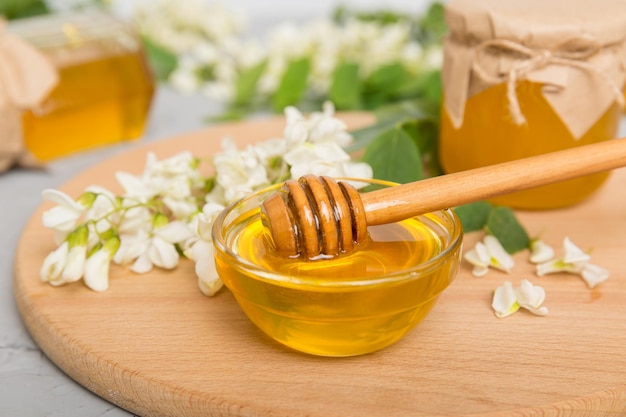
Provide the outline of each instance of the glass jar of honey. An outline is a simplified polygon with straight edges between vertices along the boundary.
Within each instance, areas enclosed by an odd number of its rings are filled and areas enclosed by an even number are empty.
[[[595,2],[564,0],[529,0],[522,2],[514,0],[451,0],[446,6],[446,19],[449,29],[444,45],[444,63],[443,72],[444,94],[440,135],[440,160],[444,171],[450,173],[616,138],[624,100],[623,90],[626,79],[626,6],[623,0],[599,0]],[[597,190],[609,175],[601,173],[492,199],[494,203],[524,209],[543,209],[563,207],[580,202]]]
[[[59,81],[42,102],[22,112],[22,133],[25,146],[39,161],[46,161],[79,151],[140,137],[143,133],[154,89],[154,81],[146,61],[140,39],[130,25],[102,11],[96,9],[77,12],[56,14],[12,21],[7,27],[8,32],[19,37],[39,50],[56,69]]]

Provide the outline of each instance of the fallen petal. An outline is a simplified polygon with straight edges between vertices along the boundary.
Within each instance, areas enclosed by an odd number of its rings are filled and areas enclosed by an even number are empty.
[[[494,309],[495,315],[499,318],[504,318],[516,312],[520,307],[517,301],[516,294],[511,282],[506,281],[494,291],[492,303],[492,308]]]
[[[477,267],[488,267],[491,259],[486,247],[482,242],[477,242],[474,248],[470,250],[466,253],[464,257],[468,262]]]
[[[543,240],[533,240],[530,244],[531,253],[530,258],[530,262],[537,264],[537,263],[541,263],[546,262],[554,258],[555,252],[552,246],[549,245],[542,241]]]
[[[491,266],[506,272],[510,272],[514,265],[514,261],[512,256],[508,254],[501,244],[499,240],[494,236],[490,235],[486,235],[483,240],[489,254],[491,258],[490,263]]]
[[[538,309],[543,303],[545,299],[545,290],[540,286],[533,285],[529,280],[523,279],[521,282],[519,287],[515,290],[517,302],[521,305],[520,306],[530,310],[533,309]]]
[[[605,281],[609,276],[609,271],[599,266],[591,264],[586,264],[581,272],[581,276],[586,283],[590,287],[588,288],[593,288],[597,285]]]
[[[587,263],[590,259],[590,255],[582,250],[577,246],[567,237],[563,240],[563,246],[564,252],[563,261],[566,263],[577,264],[581,263],[583,264]]]

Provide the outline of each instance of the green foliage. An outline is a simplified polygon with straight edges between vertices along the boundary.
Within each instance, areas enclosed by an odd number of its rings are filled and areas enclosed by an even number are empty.
[[[359,74],[359,65],[351,62],[345,62],[338,65],[334,72],[332,82],[329,93],[329,98],[338,110],[360,108],[361,104],[362,85]]]
[[[453,209],[461,221],[465,233],[482,230],[496,237],[507,252],[512,254],[529,247],[530,243],[530,239],[527,232],[518,220],[513,210],[507,207],[501,206],[495,206],[488,202],[484,201],[480,201],[460,206]]]
[[[148,60],[153,71],[158,80],[162,81],[167,80],[172,71],[176,68],[178,61],[176,55],[165,48],[159,45],[147,38],[143,37],[142,39]]]
[[[514,253],[529,247],[530,239],[526,231],[517,219],[513,211],[507,207],[494,207],[490,212],[486,224],[486,231],[496,237],[500,242],[506,251],[510,253]]]
[[[49,12],[48,8],[43,0],[2,0],[0,3],[0,16],[4,16],[8,20],[30,17],[45,14]]]
[[[307,81],[310,70],[310,63],[308,58],[301,58],[290,62],[281,80],[278,88],[272,98],[272,106],[275,112],[282,112],[285,107],[292,105],[296,105],[303,97],[307,89]]]
[[[267,65],[267,61],[264,60],[258,64],[242,72],[237,79],[236,88],[236,95],[234,101],[234,105],[245,105],[253,100],[256,92],[258,81],[263,73]]]
[[[422,163],[419,150],[411,137],[400,127],[394,127],[386,130],[376,137],[368,147],[363,157],[363,161],[369,163],[372,167],[375,178],[387,180],[399,183],[403,183],[415,181],[423,178]]]
[[[409,181],[442,174],[438,159],[438,147],[439,125],[438,115],[429,110],[434,106],[426,105],[424,101],[420,99],[403,101],[384,106],[376,110],[377,122],[369,126],[351,132],[355,142],[347,149],[351,152],[366,149],[366,155],[374,153],[370,148],[375,147],[376,159],[382,164],[384,160],[387,165],[398,165],[402,163],[410,163],[412,174],[400,176],[404,178],[413,178]],[[381,146],[388,139],[393,138],[404,143],[406,138],[410,139],[413,150],[406,145],[407,157],[410,161],[397,162],[396,158],[403,158],[398,155],[398,148]],[[381,171],[374,170],[375,176]],[[365,162],[371,162],[368,158]],[[390,168],[394,170],[401,168]]]
[[[454,210],[461,222],[465,233],[481,230],[483,230],[487,222],[490,213],[493,208],[491,204],[485,201],[479,201],[477,202],[467,204],[454,208]]]
[[[434,2],[429,7],[425,14],[419,20],[418,26],[420,29],[420,33],[419,38],[422,43],[440,43],[447,30],[447,26],[444,19],[444,5],[438,2]]]

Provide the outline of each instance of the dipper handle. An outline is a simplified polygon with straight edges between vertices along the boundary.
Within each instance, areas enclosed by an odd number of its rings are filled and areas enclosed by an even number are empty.
[[[385,224],[399,221],[421,214],[549,184],[626,166],[626,139],[615,139],[597,143],[436,177],[360,194],[347,182],[335,182],[332,178],[307,175],[297,180],[287,181],[281,190],[267,198],[262,206],[262,219],[272,236],[277,251],[284,256],[303,256],[314,258],[322,255],[333,256],[350,251],[365,239],[367,225]]]

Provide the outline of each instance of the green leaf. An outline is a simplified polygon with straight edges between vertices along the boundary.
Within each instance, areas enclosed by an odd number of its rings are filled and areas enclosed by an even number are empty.
[[[361,108],[361,83],[359,75],[359,65],[351,62],[339,63],[334,72],[329,92],[329,98],[334,104],[337,109],[342,110],[352,110]]]
[[[439,122],[429,117],[425,118],[413,119],[402,124],[402,126],[405,131],[415,142],[423,157],[423,162],[428,171],[428,176],[437,176],[443,173],[442,169],[439,163],[438,147],[439,129]]]
[[[517,219],[514,213],[509,207],[495,207],[491,210],[487,219],[486,227],[486,231],[498,238],[504,248],[507,252],[512,254],[529,247],[530,239],[526,231]]]
[[[444,19],[445,13],[445,8],[442,2],[434,2],[418,22],[422,33],[420,40],[424,43],[431,43],[440,42],[448,29]]]
[[[489,202],[483,201],[480,201],[471,203],[456,207],[454,210],[461,221],[465,233],[481,230],[486,226],[488,217],[493,207]]]
[[[371,125],[350,132],[354,140],[345,150],[350,153],[360,150],[370,145],[375,139],[388,130],[394,128],[404,120],[404,115],[402,120],[390,119],[379,121]]]
[[[161,81],[165,81],[176,67],[178,62],[176,55],[165,48],[157,44],[147,37],[143,37],[142,39],[147,57],[151,67],[152,68],[157,79]]]
[[[308,76],[310,71],[310,63],[308,58],[303,58],[291,61],[282,77],[279,85],[272,99],[272,104],[274,111],[281,112],[288,106],[297,104],[306,92]]]
[[[234,102],[237,105],[242,105],[251,101],[255,94],[258,81],[265,70],[268,61],[264,60],[256,65],[251,67],[240,73],[236,81],[236,92]]]
[[[381,91],[386,93],[386,95],[391,95],[400,88],[409,77],[409,74],[405,67],[400,63],[390,63],[377,68],[365,81],[365,86],[368,91]]]
[[[0,16],[4,16],[8,20],[24,18],[41,15],[49,13],[49,9],[43,0],[2,0],[0,3]]]
[[[422,99],[408,99],[386,104],[376,109],[374,112],[378,120],[396,119],[403,118],[408,118],[419,119],[433,116],[432,114],[428,113],[429,107]]]
[[[374,112],[377,120],[374,124],[350,132],[354,138],[354,142],[347,148],[347,152],[353,152],[361,149],[367,146],[377,137],[386,130],[396,126],[400,126],[413,122],[417,119],[422,119],[425,121],[432,121],[435,117],[423,111],[423,101],[419,100],[405,100],[393,103],[387,104],[378,108]],[[422,151],[422,145],[416,140],[419,149]],[[407,131],[412,137],[413,134]]]
[[[372,167],[375,178],[401,183],[415,181],[423,178],[423,174],[421,158],[418,148],[413,141],[401,127],[393,127],[383,132],[368,146],[362,159],[365,162],[369,163]]]

